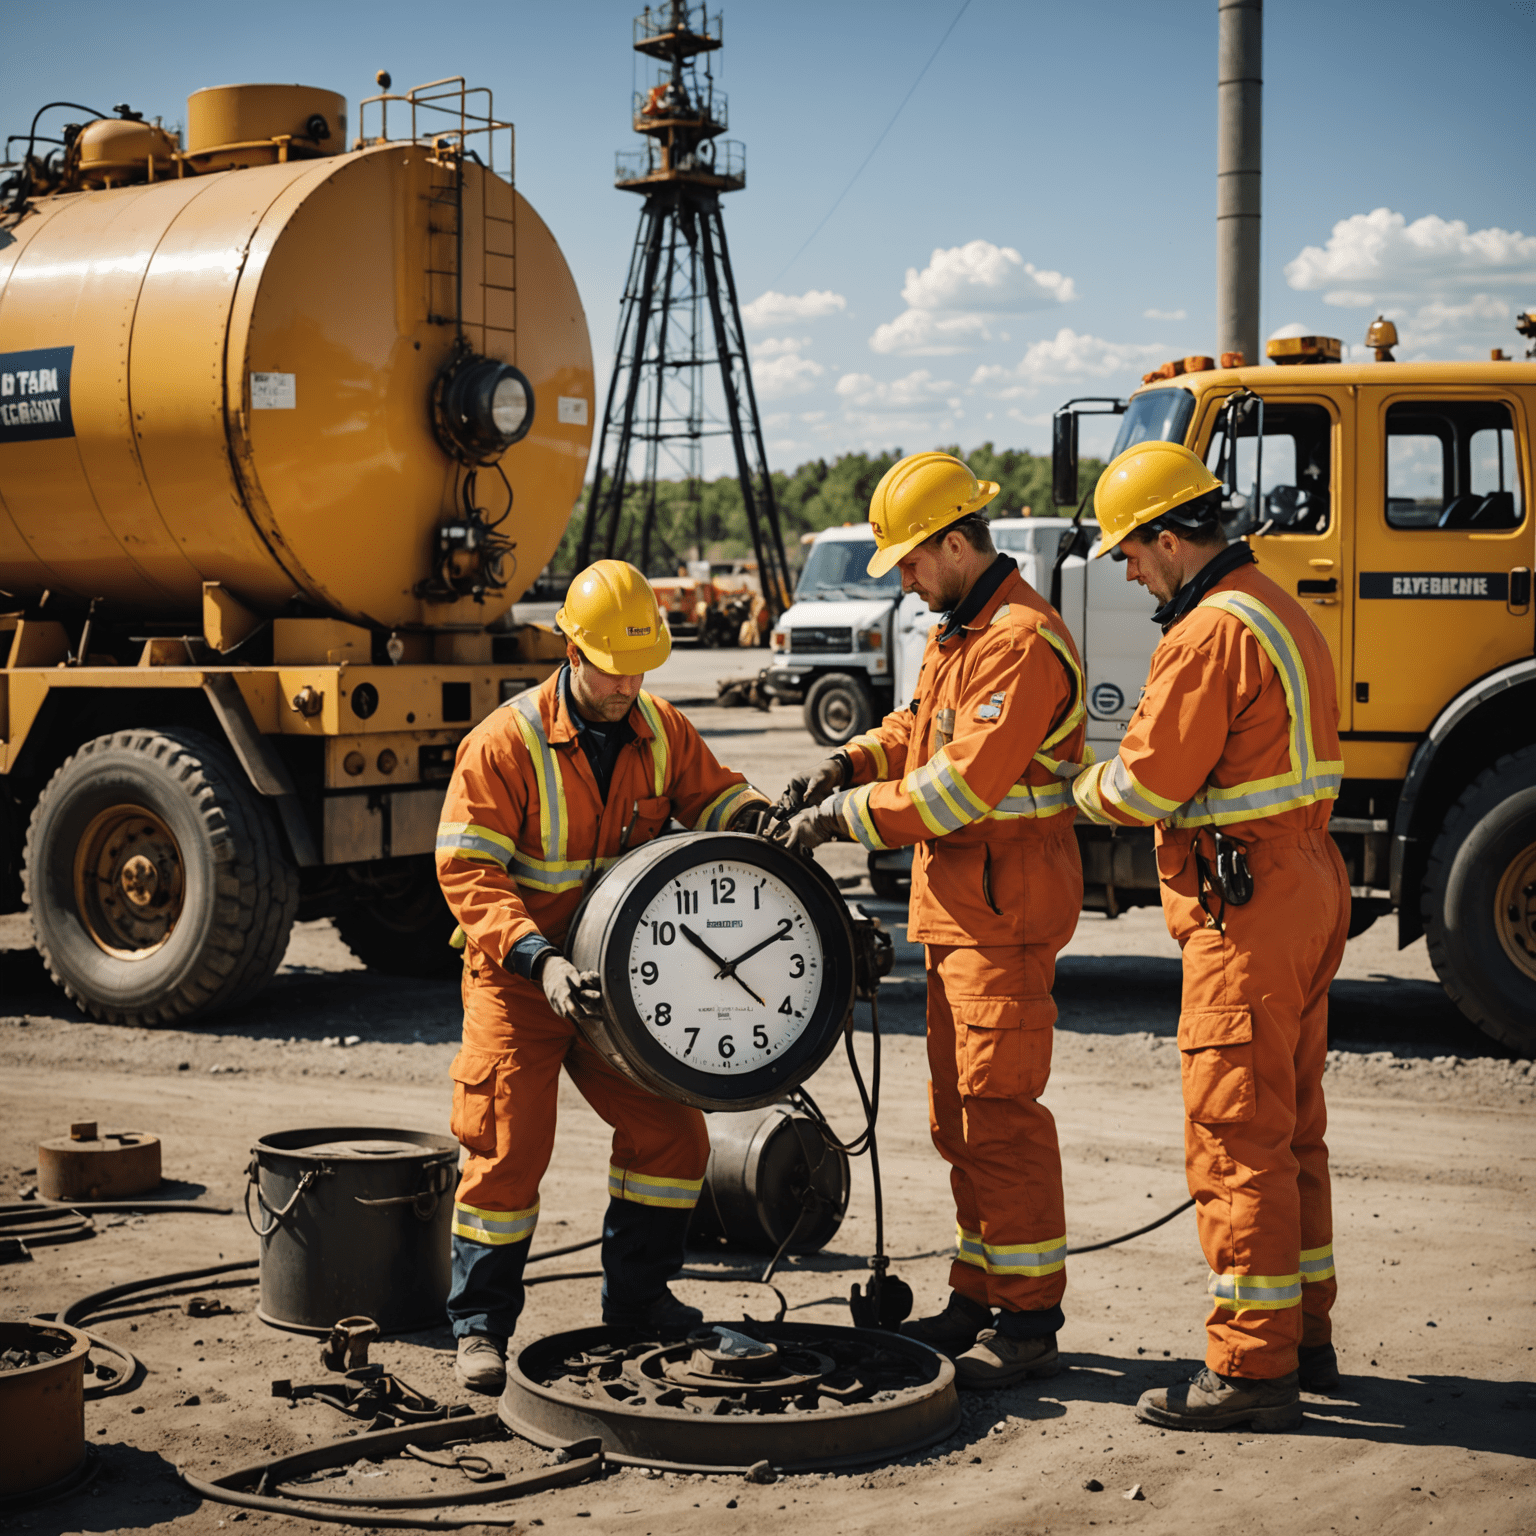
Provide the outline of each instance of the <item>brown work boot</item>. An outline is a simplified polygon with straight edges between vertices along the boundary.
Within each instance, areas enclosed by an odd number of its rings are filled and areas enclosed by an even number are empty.
[[[505,1382],[504,1343],[484,1335],[470,1334],[458,1338],[455,1366],[455,1375],[462,1385],[472,1390],[489,1394],[501,1393]]]
[[[979,1336],[974,1346],[955,1359],[956,1382],[959,1389],[988,1390],[1004,1387],[1026,1379],[1054,1376],[1060,1368],[1055,1335],[1031,1338],[1012,1338],[995,1329],[986,1329]]]
[[[1205,1368],[1190,1383],[1150,1390],[1141,1396],[1134,1411],[1141,1420],[1164,1427],[1203,1430],[1227,1429],[1248,1423],[1255,1431],[1282,1431],[1299,1427],[1303,1417],[1296,1372],[1274,1379],[1248,1379],[1224,1376]]]
[[[1331,1343],[1313,1346],[1300,1346],[1298,1350],[1298,1385],[1302,1392],[1325,1395],[1340,1387],[1341,1381],[1335,1350]]]
[[[945,1309],[939,1314],[907,1321],[900,1326],[901,1333],[953,1358],[971,1348],[976,1342],[982,1330],[992,1326],[992,1313],[990,1308],[953,1290]]]

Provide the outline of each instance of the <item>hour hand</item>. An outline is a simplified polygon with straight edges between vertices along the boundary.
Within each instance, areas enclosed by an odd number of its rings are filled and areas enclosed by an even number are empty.
[[[728,975],[762,1006],[766,1007],[766,1001],[741,979],[727,963],[712,949],[684,922],[678,925],[684,937],[719,968],[716,980]]]

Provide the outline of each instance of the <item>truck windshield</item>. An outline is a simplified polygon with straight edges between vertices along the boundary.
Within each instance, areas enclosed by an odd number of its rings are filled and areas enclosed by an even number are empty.
[[[901,584],[899,569],[894,569],[879,578],[868,576],[866,566],[877,550],[873,540],[823,539],[812,546],[795,593],[796,601],[826,600],[847,597],[862,597],[899,592]]]
[[[1195,402],[1192,393],[1182,388],[1151,390],[1133,397],[1129,403],[1111,453],[1111,459],[1130,447],[1142,442],[1152,440],[1183,442],[1193,415]]]

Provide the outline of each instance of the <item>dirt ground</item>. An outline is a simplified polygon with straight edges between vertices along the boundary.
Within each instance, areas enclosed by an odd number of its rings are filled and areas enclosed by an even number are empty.
[[[1286,1436],[1184,1435],[1137,1424],[1129,1406],[1145,1387],[1191,1376],[1202,1357],[1206,1274],[1189,1212],[1144,1238],[1070,1261],[1061,1375],[996,1394],[966,1397],[963,1428],[931,1450],[872,1470],[751,1485],[736,1479],[612,1472],[601,1481],[487,1509],[559,1533],[703,1536],[723,1530],[1041,1533],[1104,1527],[1171,1533],[1219,1527],[1251,1533],[1536,1531],[1536,1284],[1532,1189],[1536,1075],[1464,1023],[1434,981],[1420,944],[1398,954],[1386,920],[1351,945],[1333,994],[1328,1086],[1340,1289],[1335,1332],[1346,1380],[1337,1397],[1309,1399],[1304,1429]],[[29,1183],[38,1143],[82,1119],[159,1134],[174,1192],[234,1207],[234,1215],[97,1216],[97,1235],[0,1266],[0,1317],[50,1312],[114,1282],[256,1256],[259,1247],[239,1210],[252,1143],[272,1131],[338,1123],[445,1131],[459,1011],[454,983],[402,982],[361,971],[325,922],[299,927],[275,984],[242,1009],[187,1030],[116,1029],[84,1022],[50,985],[20,919],[0,918],[0,1199]],[[320,1378],[314,1343],[258,1321],[254,1275],[213,1291],[233,1312],[201,1319],[183,1315],[178,1294],[118,1304],[89,1325],[135,1350],[148,1372],[136,1390],[87,1404],[86,1430],[100,1469],[90,1489],[33,1510],[0,1514],[0,1531],[203,1533],[240,1523],[308,1524],[198,1501],[176,1478],[178,1465],[201,1475],[338,1437],[352,1425],[329,1407],[273,1399],[271,1380]],[[1175,1029],[1179,961],[1155,910],[1085,917],[1059,968],[1055,1069],[1046,1099],[1061,1127],[1071,1242],[1087,1244],[1140,1226],[1185,1198]],[[921,953],[905,942],[903,909],[864,898],[900,939],[897,970],[882,988],[885,1082],[881,1132],[890,1249],[926,1311],[944,1296],[954,1225],[944,1169],[926,1139]],[[659,685],[687,705],[720,754],[772,792],[817,754],[793,709],[762,714],[694,705],[723,658],[681,653]],[[604,1204],[605,1129],[566,1084],[536,1251],[596,1234]],[[874,1239],[868,1166],[857,1162],[849,1216],[828,1249],[780,1271],[792,1319],[847,1322],[846,1296]],[[447,1328],[375,1346],[373,1356],[426,1394],[457,1400]],[[518,1342],[598,1320],[595,1279],[532,1288]],[[718,1321],[772,1316],[773,1297],[755,1283],[683,1280],[675,1289]],[[810,1086],[845,1135],[860,1123],[847,1066],[836,1055]],[[428,1488],[439,1470],[389,1463],[328,1487]],[[548,1454],[511,1441],[495,1454],[509,1468],[548,1465]],[[841,876],[859,873],[858,854],[838,848],[828,863]]]

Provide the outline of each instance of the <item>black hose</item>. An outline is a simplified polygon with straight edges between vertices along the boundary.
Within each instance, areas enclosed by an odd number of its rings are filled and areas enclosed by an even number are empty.
[[[1070,1256],[1085,1254],[1115,1246],[1150,1232],[1164,1225],[1186,1210],[1195,1205],[1196,1200],[1192,1197],[1150,1223],[1125,1234],[1093,1244],[1067,1248],[1066,1252]]]
[[[46,1211],[92,1213],[115,1212],[135,1212],[149,1214],[159,1212],[188,1212],[227,1215],[233,1214],[233,1208],[208,1205],[196,1201],[143,1199],[137,1200],[91,1201],[56,1200],[39,1197],[33,1200],[0,1203],[0,1216],[18,1213]]]
[[[78,1326],[82,1320],[101,1310],[112,1301],[137,1292],[156,1290],[181,1281],[195,1280],[258,1267],[260,1259],[229,1262],[204,1268],[171,1273],[123,1283],[90,1294],[72,1303],[57,1319],[64,1324]]]
[[[178,1474],[187,1486],[207,1499],[230,1505],[316,1521],[373,1528],[398,1527],[425,1529],[457,1529],[470,1525],[504,1528],[513,1528],[525,1522],[522,1516],[498,1516],[471,1510],[458,1519],[446,1517],[447,1513],[431,1516],[414,1516],[387,1509],[372,1511],[343,1506],[326,1506],[277,1497],[272,1497],[219,1487],[178,1467]]]

